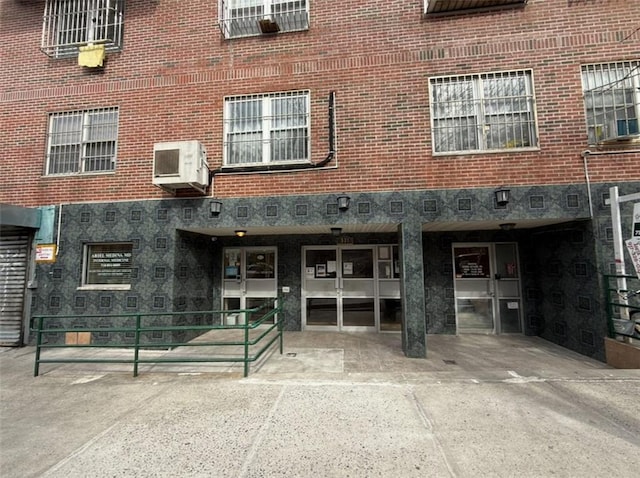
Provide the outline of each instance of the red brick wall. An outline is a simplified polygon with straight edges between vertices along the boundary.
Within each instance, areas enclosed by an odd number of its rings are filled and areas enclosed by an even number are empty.
[[[640,20],[631,21],[640,9],[640,0],[573,2],[566,0],[529,0],[526,8],[431,19],[422,18],[422,0],[383,0],[375,1],[311,0],[310,31],[224,41],[217,26],[217,2],[210,0],[127,0],[123,52],[108,55],[103,71],[90,71],[77,66],[75,59],[51,60],[39,50],[44,4],[43,0],[0,0],[0,150],[3,154],[0,202],[29,205],[87,201],[159,198],[167,195],[150,183],[154,142],[197,138],[206,145],[212,170],[222,163],[222,104],[225,95],[309,89],[312,97],[312,162],[322,161],[327,155],[327,96],[332,89],[337,93],[337,156],[334,169],[265,174],[217,175],[213,194],[220,197],[355,191],[379,191],[584,182],[582,153],[587,147],[580,77],[580,64],[640,58]],[[432,157],[429,129],[428,77],[527,68],[533,69],[539,129],[539,151]],[[67,177],[43,177],[46,144],[47,116],[50,112],[119,105],[120,117],[116,173]],[[590,156],[590,173],[592,182],[640,179],[638,153]]]

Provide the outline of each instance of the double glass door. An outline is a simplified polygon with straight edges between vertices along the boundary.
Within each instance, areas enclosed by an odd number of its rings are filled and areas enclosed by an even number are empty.
[[[242,248],[226,248],[223,253],[223,306],[225,310],[240,310],[256,308],[277,297],[277,259],[276,248],[254,247],[244,247]],[[246,319],[241,315],[233,314],[224,319],[231,325],[236,325],[237,320],[242,322]],[[257,313],[255,317],[251,314],[245,318],[250,321],[259,319],[264,313]]]
[[[518,333],[522,331],[521,285],[518,262],[517,243],[469,243],[453,245],[454,275],[457,333]]]
[[[399,275],[397,271],[397,246],[319,246],[303,248],[303,328],[308,329],[341,330],[400,330],[400,308]]]

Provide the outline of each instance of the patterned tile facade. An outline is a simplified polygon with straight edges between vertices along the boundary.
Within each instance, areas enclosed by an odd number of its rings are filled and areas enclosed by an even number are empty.
[[[334,195],[251,198],[223,201],[223,212],[216,218],[209,213],[210,198],[62,205],[59,255],[55,264],[37,265],[38,286],[32,305],[33,314],[80,314],[88,316],[155,312],[155,324],[168,324],[162,313],[221,309],[222,248],[232,246],[276,246],[278,251],[278,285],[292,288],[285,301],[285,326],[288,331],[301,329],[301,250],[303,246],[336,244],[328,229],[336,223],[357,225],[394,224],[399,233],[350,234],[355,244],[403,243],[403,281],[405,301],[419,299],[423,304],[405,304],[405,315],[411,330],[450,334],[456,332],[452,254],[453,242],[517,242],[522,272],[523,316],[525,334],[535,334],[589,356],[604,359],[602,339],[606,334],[600,274],[611,270],[613,259],[609,206],[604,204],[610,184],[592,185],[593,220],[589,220],[589,196],[584,185],[512,188],[509,206],[498,209],[490,189],[419,191],[400,193],[350,193],[351,209],[338,212]],[[115,241],[133,243],[133,268],[131,288],[121,292],[80,289],[83,244]],[[219,237],[213,242],[211,236],[187,230],[215,232],[217,228],[272,226],[300,227],[326,225],[327,234]],[[495,220],[511,222],[557,217],[558,224],[530,229],[453,231],[438,231],[438,223]],[[195,313],[175,317],[174,324],[204,324],[212,318]],[[103,341],[133,339],[114,332],[103,332],[96,338]],[[621,196],[639,191],[640,183],[619,184]],[[406,337],[408,349],[424,346],[419,338]],[[623,218],[631,218],[631,204],[622,205]],[[87,318],[68,325],[80,327],[95,319]],[[156,331],[151,337],[159,342],[167,337]],[[422,267],[413,267],[422,250]],[[100,318],[105,327],[117,325]],[[421,234],[423,223],[430,230]],[[630,230],[631,224],[623,224],[623,230]]]

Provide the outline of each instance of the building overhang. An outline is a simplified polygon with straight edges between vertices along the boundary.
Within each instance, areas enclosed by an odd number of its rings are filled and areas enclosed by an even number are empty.
[[[0,226],[7,226],[22,227],[36,229],[40,228],[41,218],[41,211],[36,208],[30,208],[8,204],[0,203]]]
[[[425,0],[425,15],[429,16],[444,15],[449,15],[459,13],[506,8],[515,8],[524,7],[528,0]]]

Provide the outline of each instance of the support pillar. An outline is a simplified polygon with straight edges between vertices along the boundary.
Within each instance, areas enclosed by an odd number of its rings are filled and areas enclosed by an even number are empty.
[[[409,220],[400,224],[398,228],[400,271],[401,277],[402,319],[402,346],[405,356],[413,358],[426,358],[426,325],[422,238],[422,224],[418,221]]]

